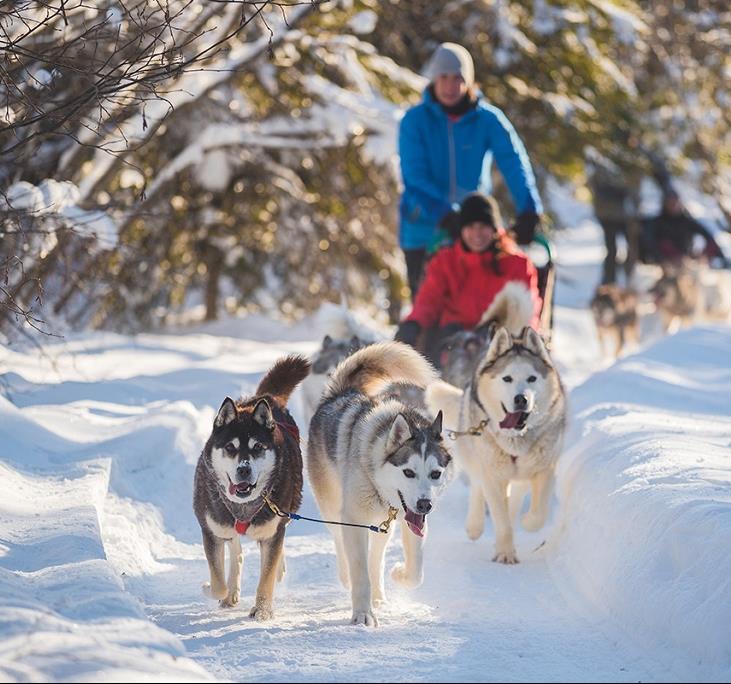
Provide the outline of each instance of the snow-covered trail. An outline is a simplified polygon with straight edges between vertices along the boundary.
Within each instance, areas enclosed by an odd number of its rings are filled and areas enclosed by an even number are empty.
[[[388,581],[389,602],[379,612],[379,629],[354,628],[348,624],[351,614],[349,594],[337,582],[330,536],[315,529],[289,530],[287,542],[288,576],[276,595],[277,614],[274,622],[262,626],[246,617],[255,589],[258,554],[253,543],[245,548],[245,575],[241,606],[224,612],[200,595],[200,583],[208,569],[204,559],[174,560],[168,571],[127,580],[127,587],[144,602],[146,611],[158,625],[180,637],[188,653],[218,679],[247,681],[661,681],[665,679],[651,658],[641,657],[612,626],[588,619],[571,609],[553,581],[539,546],[546,536],[519,534],[517,547],[523,562],[515,568],[490,563],[492,553],[489,528],[487,538],[471,544],[462,529],[465,488],[458,482],[441,503],[429,533],[425,582],[418,590],[405,591]],[[400,558],[400,550],[395,543],[389,549],[387,567]]]
[[[106,550],[119,572],[125,572],[127,589],[144,603],[146,612],[156,624],[180,637],[188,653],[218,679],[264,681],[290,680],[331,681],[354,680],[623,681],[651,681],[664,679],[657,663],[634,648],[613,626],[592,619],[571,607],[558,589],[544,560],[546,531],[532,534],[518,532],[517,547],[523,563],[512,568],[490,562],[493,539],[489,523],[482,540],[470,543],[463,530],[467,489],[461,480],[454,483],[431,517],[423,586],[411,592],[387,580],[390,602],[379,611],[381,626],[375,630],[350,627],[350,594],[337,582],[333,545],[326,529],[311,522],[291,523],[287,538],[288,575],[276,595],[277,616],[272,624],[261,625],[247,618],[258,575],[259,558],[255,543],[246,542],[241,605],[225,611],[201,596],[200,583],[207,578],[207,566],[198,542],[198,529],[188,506],[192,461],[172,473],[185,495],[178,497],[185,526],[165,524],[164,529],[175,534],[163,539],[142,516],[132,523],[124,501],[108,500],[104,522]],[[568,304],[557,312],[556,349],[570,385],[596,367],[598,350],[585,342],[594,338],[586,303],[585,275],[598,260],[595,235],[588,229],[583,242],[579,234],[573,235],[571,251],[563,255],[562,272],[568,275],[558,288],[578,287],[580,292],[558,292]],[[165,568],[124,570],[138,564],[136,556],[161,558]],[[388,568],[401,556],[398,532],[388,552]],[[315,502],[308,489],[301,511],[317,516]],[[264,371],[269,362],[266,353],[259,363],[247,357],[247,367]],[[239,381],[251,390],[257,379],[251,371]],[[164,512],[169,508],[170,498],[167,492],[156,505]],[[169,464],[152,470],[170,481]],[[132,472],[123,477],[129,487],[138,477]],[[128,548],[130,539],[136,539],[140,548]],[[298,396],[293,397],[293,410],[298,414]]]

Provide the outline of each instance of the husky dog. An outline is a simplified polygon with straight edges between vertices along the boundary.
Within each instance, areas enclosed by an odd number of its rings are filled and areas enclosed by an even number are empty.
[[[726,269],[714,269],[696,260],[686,259],[680,264],[667,263],[662,265],[662,276],[650,289],[665,332],[698,322],[728,321],[731,316],[731,275]]]
[[[522,502],[522,496],[511,495],[511,512],[508,508],[509,487],[524,494],[527,483],[532,491],[530,511],[522,517],[523,528],[531,531],[539,529],[546,521],[552,488],[554,467],[561,450],[566,421],[565,393],[558,374],[538,333],[527,326],[517,338],[504,327],[498,326],[468,385],[462,391],[442,382],[433,383],[426,390],[427,405],[433,410],[442,409],[447,424],[461,433],[476,427],[479,435],[462,434],[456,437],[454,452],[457,463],[468,475],[470,482],[469,509],[466,524],[468,536],[477,540],[484,530],[486,501],[495,527],[496,541],[494,561],[505,563],[518,563],[513,541],[512,519]]]
[[[454,333],[444,340],[441,346],[440,356],[441,374],[443,380],[448,383],[460,388],[464,387],[469,381],[482,352],[488,337],[488,330],[485,326],[474,330],[465,330]]]
[[[476,366],[486,350],[487,344],[492,337],[497,326],[502,325],[513,335],[519,335],[523,328],[532,320],[534,304],[532,297],[524,284],[517,282],[509,282],[500,290],[484,313],[475,329],[459,331],[445,339],[442,345],[440,359],[442,380],[462,389],[471,379]]]
[[[347,339],[334,339],[329,335],[324,336],[320,350],[311,358],[312,368],[311,372],[302,384],[304,426],[308,426],[311,419],[321,399],[333,370],[340,362],[365,345],[356,334]]]
[[[204,548],[210,571],[210,582],[203,585],[204,593],[211,598],[219,599],[221,606],[230,607],[239,603],[243,556],[239,535],[244,533],[258,542],[261,555],[261,568],[255,603],[249,615],[260,621],[271,619],[275,577],[282,578],[284,573],[283,545],[286,521],[268,508],[264,496],[284,511],[295,511],[300,507],[302,488],[302,460],[297,426],[286,408],[286,402],[296,386],[309,372],[310,364],[305,358],[293,355],[278,361],[261,381],[254,397],[236,402],[226,396],[214,421],[213,429],[196,466],[194,489],[194,510],[201,527]],[[227,542],[229,546],[229,573],[226,581],[224,565],[224,547]]]
[[[371,345],[358,351],[339,365],[310,424],[307,458],[308,474],[321,512],[326,519],[359,524],[378,525],[393,513],[402,516],[401,527],[405,561],[392,568],[392,578],[407,586],[417,586],[423,580],[422,547],[426,533],[426,517],[448,478],[451,458],[441,441],[442,416],[440,411],[433,422],[421,412],[394,399],[381,399],[377,393],[384,383],[401,381],[423,386],[437,378],[434,369],[417,351],[399,341]],[[376,533],[360,528],[330,526],[335,540],[339,575],[344,586],[352,588],[353,624],[378,625],[373,606],[384,600],[384,551],[391,534]]]
[[[612,353],[617,357],[626,343],[631,342],[637,344],[639,339],[638,295],[633,289],[621,287],[615,284],[601,284],[597,289],[590,303],[602,348],[605,353],[609,350],[610,341],[614,342]]]
[[[649,291],[653,296],[656,309],[659,314],[664,332],[674,332],[677,327],[685,327],[692,324],[703,310],[702,293],[697,270],[689,262],[680,264],[668,263],[662,265],[662,275],[652,286]]]
[[[704,307],[704,319],[708,321],[717,321],[728,322],[731,317],[731,271],[724,269],[711,268],[701,264],[699,277]]]

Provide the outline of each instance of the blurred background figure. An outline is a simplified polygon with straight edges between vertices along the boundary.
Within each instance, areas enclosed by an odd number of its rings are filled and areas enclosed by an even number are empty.
[[[631,155],[622,156],[618,155],[616,159],[609,159],[592,148],[588,148],[586,156],[589,175],[589,184],[595,216],[602,229],[606,251],[602,272],[601,284],[608,284],[617,282],[617,242],[619,236],[623,236],[627,244],[627,251],[624,263],[625,282],[630,285],[638,258],[640,234],[639,213],[639,187],[642,174]]]
[[[662,264],[680,264],[684,258],[702,258],[708,260],[709,264],[728,269],[728,261],[710,231],[698,221],[691,216],[683,204],[677,191],[668,186],[664,193],[660,213],[645,224],[644,231],[649,260]],[[696,237],[700,238],[703,244],[701,248],[696,247]]]

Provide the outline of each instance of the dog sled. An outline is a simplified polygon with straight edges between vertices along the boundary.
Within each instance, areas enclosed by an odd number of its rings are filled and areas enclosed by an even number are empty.
[[[528,248],[528,255],[534,263],[538,272],[538,287],[542,302],[542,307],[540,317],[541,332],[546,343],[550,346],[550,340],[553,327],[553,310],[555,290],[555,251],[551,243],[545,235],[536,235]]]

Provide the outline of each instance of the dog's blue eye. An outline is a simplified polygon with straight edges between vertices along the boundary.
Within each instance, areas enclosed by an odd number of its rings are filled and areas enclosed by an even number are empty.
[[[409,469],[404,469],[403,472],[406,477],[410,479],[415,478],[416,474],[413,470]]]
[[[527,378],[527,382],[532,383],[536,381],[537,379],[537,377],[533,375],[532,375]]]
[[[229,455],[233,455],[237,453],[237,448],[232,442],[227,444],[226,443],[225,450]]]
[[[503,376],[502,380],[507,383],[511,383],[513,380],[512,376],[508,375],[504,376]]]
[[[441,476],[441,471],[435,470],[430,472],[430,478],[434,480],[438,480]]]

